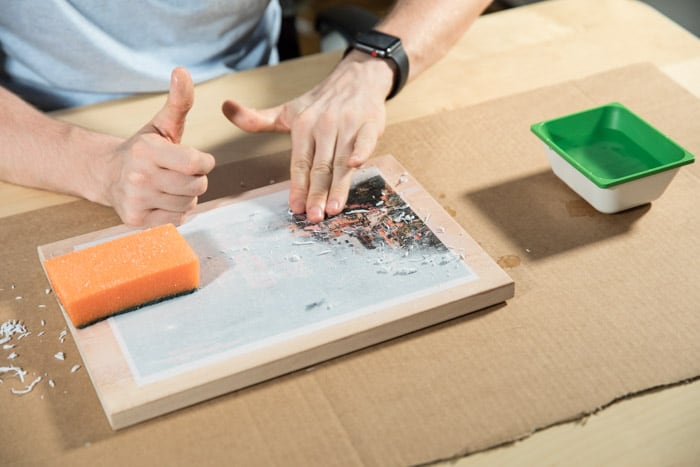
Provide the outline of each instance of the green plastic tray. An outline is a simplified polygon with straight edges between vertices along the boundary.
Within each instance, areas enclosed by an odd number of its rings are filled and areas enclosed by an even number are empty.
[[[694,162],[694,156],[621,104],[616,102],[580,112],[533,124],[530,129],[553,150],[599,187],[606,188]]]

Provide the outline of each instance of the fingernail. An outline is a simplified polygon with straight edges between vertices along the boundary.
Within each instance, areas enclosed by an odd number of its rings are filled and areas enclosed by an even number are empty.
[[[291,211],[298,214],[304,212],[305,204],[301,201],[297,201],[290,204]]]
[[[324,218],[323,211],[318,207],[311,207],[307,212],[307,217],[314,219],[322,220]]]
[[[327,209],[329,212],[336,213],[339,209],[339,202],[335,200],[331,200],[328,204]]]

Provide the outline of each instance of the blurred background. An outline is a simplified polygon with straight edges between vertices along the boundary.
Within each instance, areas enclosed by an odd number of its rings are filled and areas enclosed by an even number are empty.
[[[359,30],[369,28],[387,13],[394,1],[390,0],[280,0],[284,13],[284,22],[280,48],[281,57],[285,59],[330,50],[344,48],[348,40]],[[639,0],[650,5],[695,35],[700,37],[700,0]],[[490,13],[547,0],[494,0],[484,14]],[[590,0],[591,8],[595,8],[596,0]]]

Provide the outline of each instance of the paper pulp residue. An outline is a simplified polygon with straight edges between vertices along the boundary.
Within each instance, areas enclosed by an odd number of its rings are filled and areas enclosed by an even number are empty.
[[[0,356],[0,385],[9,387],[9,392],[15,395],[24,395],[30,393],[42,381],[46,378],[47,373],[30,378],[27,371],[21,366],[22,354],[20,350],[23,343],[21,341],[32,334],[22,320],[11,319],[0,324],[0,347],[7,353]],[[63,329],[58,335],[58,344],[64,343],[67,335],[67,330]],[[66,359],[66,352],[59,351],[54,354],[54,358],[62,361]],[[74,374],[81,366],[76,364],[71,367],[69,371]],[[49,388],[55,388],[56,384],[53,379],[48,379]],[[38,339],[45,334],[44,329],[34,336]],[[43,328],[46,322],[43,318],[39,323]],[[11,364],[2,365],[2,359],[6,360]],[[38,305],[39,310],[44,309],[46,305]],[[50,289],[46,289],[44,294],[50,294]],[[23,296],[17,296],[15,300],[21,300]],[[16,289],[13,284],[12,289]]]
[[[231,355],[239,355],[259,346],[294,338],[316,330],[342,323],[478,279],[476,275],[464,262],[464,252],[446,245],[392,185],[400,181],[401,188],[412,190],[412,182],[405,176],[389,183],[378,170],[362,169],[355,178],[344,211],[317,223],[310,223],[303,214],[297,215],[288,210],[288,192],[280,191],[199,214],[178,228],[201,259],[201,288],[195,293],[108,319],[137,384],[146,384],[164,379]]]

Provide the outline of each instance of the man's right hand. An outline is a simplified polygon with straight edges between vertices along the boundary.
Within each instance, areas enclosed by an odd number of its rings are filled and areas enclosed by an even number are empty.
[[[184,222],[186,214],[196,206],[198,197],[206,191],[208,183],[207,174],[215,167],[215,158],[211,155],[180,144],[185,125],[186,116],[194,102],[194,85],[186,69],[180,67],[173,70],[168,97],[164,106],[149,123],[133,136],[119,145],[109,158],[110,172],[105,197],[126,224],[138,226],[147,226],[171,223],[178,225]]]

